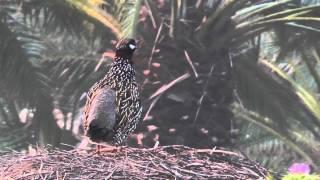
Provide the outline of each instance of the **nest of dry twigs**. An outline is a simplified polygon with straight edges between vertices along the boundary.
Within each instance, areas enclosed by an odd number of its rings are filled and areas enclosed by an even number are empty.
[[[19,153],[10,153],[0,156],[0,179],[110,179],[122,179],[126,178],[133,179],[217,179],[221,180],[224,179],[265,179],[267,173],[266,169],[236,153],[221,150],[211,149],[195,149],[182,146],[165,146],[152,149],[126,148],[116,153],[110,153],[99,155],[93,153],[76,150],[67,151],[61,150],[53,150],[40,152],[35,155],[26,155]]]

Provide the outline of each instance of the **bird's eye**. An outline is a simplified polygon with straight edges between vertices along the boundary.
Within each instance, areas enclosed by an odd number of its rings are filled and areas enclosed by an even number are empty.
[[[133,50],[137,47],[136,46],[132,44],[129,44],[129,48]]]

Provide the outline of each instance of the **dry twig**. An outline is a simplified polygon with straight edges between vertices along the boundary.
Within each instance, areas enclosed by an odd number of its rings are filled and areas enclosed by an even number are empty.
[[[265,179],[267,172],[264,168],[240,155],[230,151],[211,149],[199,150],[183,146],[176,145],[172,146],[166,146],[147,149],[139,148],[131,148],[127,147],[120,152],[114,154],[110,153],[101,155],[94,155],[89,152],[76,150],[68,151],[60,150],[42,151],[35,155],[26,155],[16,152],[7,153],[0,156],[0,179],[124,179],[130,177],[130,179],[217,179],[221,180],[226,179]]]

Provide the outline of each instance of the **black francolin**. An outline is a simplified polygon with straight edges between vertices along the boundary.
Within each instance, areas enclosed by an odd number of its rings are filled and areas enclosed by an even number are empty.
[[[142,110],[140,99],[139,92],[132,60],[132,56],[136,48],[136,42],[132,39],[122,39],[117,43],[115,57],[110,69],[103,79],[93,85],[87,95],[87,99],[84,112],[84,127],[85,135],[94,143],[98,144],[97,148],[98,152],[101,144],[114,145],[120,145],[136,127],[141,118]]]

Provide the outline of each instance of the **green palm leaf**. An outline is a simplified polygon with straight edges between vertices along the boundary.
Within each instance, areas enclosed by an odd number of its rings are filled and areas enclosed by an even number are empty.
[[[10,98],[18,97],[24,100],[24,102],[34,102],[39,94],[47,94],[48,90],[48,79],[44,73],[39,68],[36,59],[40,57],[44,46],[36,35],[31,33],[29,27],[24,26],[19,17],[14,16],[10,16],[10,14],[6,14],[1,23],[0,21],[0,41],[2,42],[0,46],[0,74],[1,78],[0,83],[3,90],[7,90],[6,93]],[[8,19],[9,17],[15,19]]]
[[[115,34],[117,38],[126,37],[135,37],[136,35],[137,27],[142,0],[119,0],[111,2],[106,2],[102,0],[87,1],[85,0],[80,1],[74,0],[66,0],[66,1],[91,17],[97,20],[103,24],[108,28]],[[104,9],[101,8],[104,7]]]
[[[305,89],[300,85],[294,81],[288,76],[283,72],[276,66],[267,61],[263,60],[261,62],[269,68],[276,73],[282,78],[286,81],[290,83],[291,87],[295,89],[294,90],[297,95],[306,106],[310,112],[311,112],[317,117],[316,119],[320,124],[320,104],[316,97],[310,92]]]
[[[255,62],[251,62],[245,58],[241,58],[241,61],[236,61],[235,66],[236,88],[242,103],[245,109],[234,108],[239,110],[234,111],[236,117],[252,122],[269,132],[283,141],[294,151],[310,162],[316,164],[320,162],[315,161],[312,152],[319,144],[319,132],[318,130],[320,126],[317,115],[319,108],[313,96],[300,86],[292,81],[278,68],[263,61],[260,61],[269,68],[268,72],[277,72],[275,76],[272,78],[255,64]],[[306,134],[311,134],[308,139],[302,137],[307,137]]]

